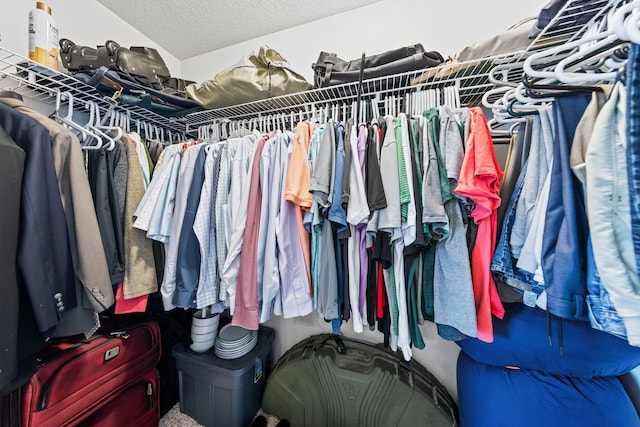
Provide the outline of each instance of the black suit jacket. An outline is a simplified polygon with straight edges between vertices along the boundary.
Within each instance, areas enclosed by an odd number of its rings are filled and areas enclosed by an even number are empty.
[[[26,152],[26,159],[23,180],[20,218],[21,222],[18,249],[18,268],[31,302],[34,315],[39,330],[47,336],[51,333],[60,319],[64,310],[76,306],[75,287],[66,223],[53,162],[50,137],[47,129],[34,120],[16,111],[12,108],[0,103],[0,125],[12,140]]]
[[[16,353],[17,345],[19,304],[16,265],[22,180],[23,176],[25,157],[25,153],[0,127],[0,207],[0,280],[0,293],[2,297],[4,306],[0,313],[0,390],[15,377],[17,368],[17,358]]]

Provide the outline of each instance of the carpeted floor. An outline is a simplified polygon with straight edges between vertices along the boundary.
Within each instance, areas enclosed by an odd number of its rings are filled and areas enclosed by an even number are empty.
[[[187,415],[180,412],[179,402],[160,419],[159,427],[204,427],[192,418]],[[256,415],[263,415],[268,419],[267,427],[273,427],[280,421],[275,416],[267,415],[260,409]]]
[[[178,403],[161,418],[159,425],[159,427],[202,427],[202,425],[187,415],[180,412],[179,403]]]

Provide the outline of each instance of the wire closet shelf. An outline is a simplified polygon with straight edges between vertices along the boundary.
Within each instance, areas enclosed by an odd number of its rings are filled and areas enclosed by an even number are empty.
[[[70,93],[76,103],[80,105],[87,102],[96,102],[101,110],[105,112],[115,107],[115,111],[127,114],[131,128],[134,129],[138,122],[153,124],[158,127],[175,134],[186,134],[186,120],[165,117],[140,107],[113,103],[111,99],[102,95],[94,88],[78,80],[72,76],[59,72],[32,62],[26,58],[0,46],[0,89],[7,89],[14,90],[27,98],[46,103],[55,102],[58,93]]]
[[[362,99],[367,100],[377,98],[381,100],[388,96],[401,96],[421,90],[440,89],[449,86],[457,86],[461,106],[471,106],[480,105],[483,94],[496,85],[489,78],[490,70],[498,65],[515,64],[498,77],[503,81],[519,83],[522,73],[521,62],[532,53],[580,38],[590,23],[600,18],[626,0],[573,0],[567,2],[543,30],[535,37],[527,48],[518,51],[461,62],[446,63],[438,67],[364,80],[360,92]],[[358,96],[358,82],[354,82],[286,95],[279,96],[257,101],[193,113],[187,116],[187,132],[191,134],[196,132],[198,128],[224,119],[235,120],[249,119],[272,114],[293,114],[301,111],[308,112],[311,107],[329,104],[354,102]]]

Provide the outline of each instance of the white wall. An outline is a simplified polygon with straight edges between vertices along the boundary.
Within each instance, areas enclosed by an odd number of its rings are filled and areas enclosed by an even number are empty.
[[[218,72],[236,63],[246,52],[257,49],[265,43],[276,49],[289,61],[293,68],[312,82],[312,65],[321,51],[334,52],[345,60],[359,58],[363,52],[369,55],[407,45],[422,43],[425,49],[439,51],[444,57],[451,56],[473,42],[485,39],[505,30],[526,17],[535,16],[546,0],[521,1],[515,2],[508,0],[484,0],[480,1],[462,0],[385,0],[374,4],[251,40],[181,61],[183,78],[202,82],[212,77]]]
[[[44,0],[52,9],[52,14],[58,25],[60,38],[67,38],[80,45],[94,46],[104,44],[106,40],[115,40],[123,46],[144,46],[157,48],[173,75],[177,76],[181,75],[181,63],[172,55],[95,0]],[[31,9],[35,8],[36,0],[4,0],[0,17],[0,46],[23,56],[28,56],[28,14]]]

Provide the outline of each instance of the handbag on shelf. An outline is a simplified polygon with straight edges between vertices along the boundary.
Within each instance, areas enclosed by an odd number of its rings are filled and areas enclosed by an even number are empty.
[[[301,75],[294,71],[282,55],[275,50],[267,46],[261,46],[257,53],[253,52],[248,53],[240,62],[229,68],[218,73],[211,79],[202,83],[201,85],[191,84],[186,89],[188,96],[206,108],[213,109],[246,103],[299,92],[310,89],[311,85]]]
[[[186,86],[194,82],[185,80],[172,77],[166,64],[157,50],[153,48],[133,46],[129,48],[121,46],[115,41],[109,40],[102,46],[93,47],[77,45],[69,39],[61,39],[59,43],[62,63],[71,74],[79,72],[96,70],[103,66],[117,72],[121,77],[143,86],[177,96],[186,97],[185,92]]]
[[[365,57],[364,62],[360,59],[346,61],[340,58],[334,53],[321,52],[317,61],[313,64],[315,88],[319,88],[358,81],[361,68],[364,68],[363,79],[368,79],[412,71],[434,67],[442,64],[444,60],[441,54],[435,51],[426,52],[421,44],[394,49],[378,54]]]

